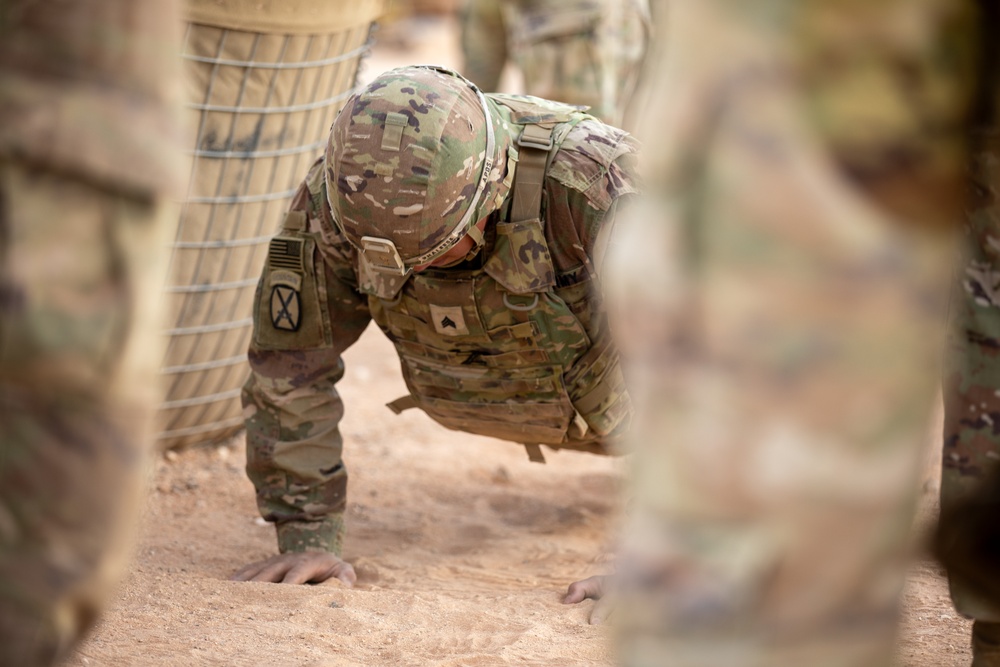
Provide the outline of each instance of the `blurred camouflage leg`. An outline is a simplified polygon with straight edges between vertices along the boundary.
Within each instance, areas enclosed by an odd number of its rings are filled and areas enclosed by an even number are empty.
[[[589,112],[612,125],[629,129],[624,123],[637,88],[649,41],[650,15],[648,0],[532,0],[517,3],[507,0],[503,5],[511,53],[523,73],[526,93],[552,100],[589,107]]]
[[[39,3],[29,0],[0,2],[0,665],[46,665],[64,655],[93,621],[119,576],[137,511],[152,410],[159,397],[160,315],[168,244],[176,223],[176,209],[164,204],[166,195],[179,193],[184,170],[178,151],[180,90],[177,9],[172,0],[86,0]]]
[[[461,15],[461,46],[463,57],[462,73],[482,90],[486,92],[493,92],[497,90],[504,67],[508,58],[506,28],[503,21],[502,0],[467,0]]]
[[[151,440],[150,419],[158,387],[156,366],[160,358],[158,305],[165,267],[163,251],[177,212],[150,199],[123,195],[19,162],[0,162],[0,493],[0,665],[47,665],[64,655],[93,623],[123,568],[141,499],[146,449]]]
[[[889,664],[920,463],[935,390],[963,159],[961,136],[967,99],[964,54],[940,49],[966,25],[959,2],[733,2],[669,2],[668,56],[658,78],[664,98],[654,134],[652,186],[652,227],[673,228],[679,247],[663,264],[677,268],[666,283],[643,287],[653,300],[636,304],[647,320],[658,315],[665,321],[650,364],[657,364],[637,418],[636,501],[624,551],[620,643],[624,664],[705,667],[878,666]],[[648,283],[656,258],[645,264],[627,247],[624,253],[636,283]],[[635,248],[649,248],[651,235],[644,232]]]

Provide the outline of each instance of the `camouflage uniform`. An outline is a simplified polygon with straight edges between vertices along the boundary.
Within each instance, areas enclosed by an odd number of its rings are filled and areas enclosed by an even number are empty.
[[[620,198],[635,192],[631,164],[636,145],[628,135],[570,107],[534,98],[482,94],[456,75],[427,68],[405,68],[384,74],[346,105],[334,125],[326,158],[313,166],[296,196],[281,233],[273,239],[258,291],[253,342],[249,351],[252,374],[243,391],[247,417],[248,473],[256,486],[261,513],[276,524],[281,552],[317,549],[340,553],[347,478],[341,458],[342,439],[337,426],[344,410],[335,388],[344,371],[341,355],[373,319],[395,345],[410,395],[390,404],[397,411],[416,405],[445,427],[523,442],[537,458],[539,444],[602,453],[629,424],[631,409],[601,304],[594,289],[596,264]],[[478,253],[455,266],[412,272],[460,240],[476,221],[489,218]]]
[[[996,355],[1000,344],[1000,300],[996,292],[1000,261],[996,242],[1000,235],[1000,210],[997,203],[1000,150],[1000,53],[993,44],[1000,22],[1000,13],[993,3],[980,2],[979,37],[983,46],[978,96],[971,125],[971,155],[969,199],[966,211],[963,264],[958,271],[944,393],[945,413],[941,494],[942,513],[936,548],[948,568],[952,599],[958,611],[976,620],[973,631],[974,665],[1000,665],[1000,593],[996,547],[998,537],[997,494],[1000,489],[1000,430],[996,424],[1000,415],[1000,364]]]
[[[588,106],[590,113],[613,125],[622,126],[626,119],[627,108],[636,91],[647,46],[650,23],[648,0],[469,0],[463,14],[461,43],[464,57],[464,73],[483,90],[496,90],[506,61],[511,57],[523,74],[527,94],[571,104]]]
[[[156,401],[159,292],[165,279],[164,253],[176,210],[162,205],[163,194],[178,195],[183,168],[174,147],[179,144],[176,7],[173,3],[96,0],[73,3],[4,2],[0,9],[0,520],[0,665],[49,665],[65,654],[94,620],[121,571],[144,474],[143,455],[151,439],[149,418]]]
[[[955,220],[960,209],[964,152],[961,140],[975,45],[967,42],[968,7],[950,0],[816,1],[671,0],[664,39],[668,50],[653,81],[663,100],[646,138],[653,161],[645,222],[622,221],[608,264],[609,303],[632,298],[654,340],[643,365],[651,376],[644,390],[635,389],[636,497],[621,561],[620,644],[625,665],[827,666],[888,664],[924,438],[935,392]],[[616,270],[622,255],[629,270]]]

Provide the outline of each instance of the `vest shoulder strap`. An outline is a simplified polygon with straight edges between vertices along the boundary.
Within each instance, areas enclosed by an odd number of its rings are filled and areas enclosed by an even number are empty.
[[[520,222],[531,220],[541,220],[541,209],[545,175],[552,158],[559,149],[562,142],[572,128],[587,116],[580,112],[561,122],[554,123],[550,121],[536,122],[525,122],[521,133],[516,141],[518,148],[518,159],[512,188],[513,196],[510,212],[510,222]]]
[[[513,196],[510,215],[510,222],[521,222],[534,219],[540,219],[541,213],[542,192],[549,153],[554,148],[553,135],[555,127],[550,125],[526,124],[517,140],[518,150],[518,162],[513,184]]]

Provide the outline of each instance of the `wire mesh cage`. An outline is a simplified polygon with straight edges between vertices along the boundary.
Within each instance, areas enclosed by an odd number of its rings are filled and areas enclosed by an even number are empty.
[[[159,447],[175,448],[225,439],[241,429],[243,420],[239,394],[248,372],[245,353],[251,336],[253,295],[270,240],[308,166],[321,154],[332,119],[354,89],[361,59],[369,51],[372,25],[382,9],[382,0],[314,1],[322,14],[315,23],[300,14],[288,32],[257,32],[253,28],[273,25],[264,14],[252,29],[239,29],[236,22],[208,17],[214,24],[188,22],[183,45],[194,146],[190,181],[171,254],[171,272],[166,291],[169,330],[162,372],[166,398],[159,412]],[[235,1],[234,16],[252,24]]]

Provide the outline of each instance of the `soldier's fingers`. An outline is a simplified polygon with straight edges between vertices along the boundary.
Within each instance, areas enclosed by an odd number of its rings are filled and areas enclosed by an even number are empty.
[[[613,596],[606,596],[599,600],[595,605],[591,613],[589,621],[591,625],[604,625],[611,615],[615,607],[613,600]]]
[[[319,582],[326,580],[330,576],[325,565],[309,560],[299,562],[287,570],[280,583],[299,585],[312,581]]]
[[[290,564],[280,583],[296,584],[319,583],[335,577],[350,587],[356,580],[356,575],[352,566],[331,553],[310,552],[298,555],[291,560],[285,560]]]
[[[356,581],[357,577],[352,565],[331,554],[325,554],[323,562],[324,567],[321,571],[317,565],[318,576],[316,576],[310,581],[320,582],[335,578],[348,587],[352,587]]]
[[[257,561],[246,565],[233,574],[229,579],[233,581],[246,581],[250,580],[269,562],[267,559],[263,561]]]
[[[603,581],[604,577],[597,575],[570,584],[563,599],[563,604],[575,604],[589,598],[596,599],[600,599],[603,593]]]
[[[565,604],[575,604],[583,601],[586,597],[586,590],[582,583],[583,582],[575,582],[569,585],[567,592],[562,601]]]
[[[356,583],[357,577],[353,566],[348,563],[344,562],[335,576],[347,586],[352,587]]]
[[[288,572],[294,565],[285,560],[278,560],[268,564],[248,581],[278,583],[282,582]]]

